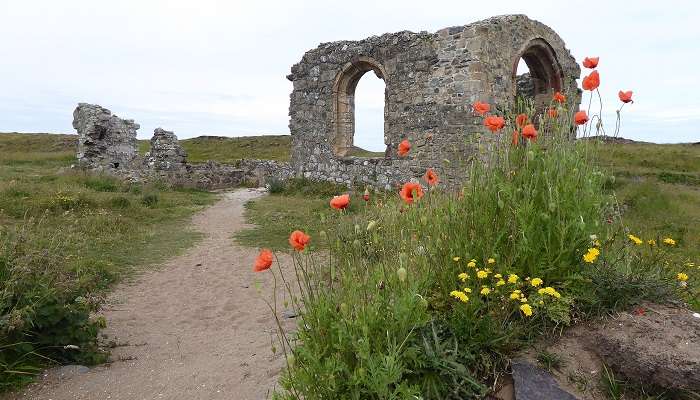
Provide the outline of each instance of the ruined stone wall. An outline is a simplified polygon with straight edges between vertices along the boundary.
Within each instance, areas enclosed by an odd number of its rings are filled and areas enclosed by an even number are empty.
[[[147,168],[151,168],[159,170],[179,170],[185,167],[187,155],[185,151],[180,145],[176,136],[173,132],[164,130],[161,128],[156,128],[150,142],[150,150],[145,156],[144,164]]]
[[[73,126],[79,134],[77,159],[80,165],[90,168],[115,169],[129,168],[131,164],[137,155],[137,147],[136,132],[140,127],[132,120],[121,119],[103,107],[85,103],[80,103],[73,113]]]
[[[243,184],[263,186],[271,179],[283,180],[294,176],[294,171],[289,163],[269,160],[245,159],[235,164],[226,164],[210,161],[200,164],[187,164],[187,155],[174,133],[160,128],[156,128],[150,142],[150,151],[143,157],[139,157],[136,136],[136,131],[140,127],[131,120],[122,120],[103,107],[84,103],[80,103],[74,112],[74,120],[73,125],[79,135],[77,157],[80,166],[88,169],[113,174],[132,182],[164,182],[175,186],[194,187],[202,189],[218,189],[239,186]]]
[[[577,107],[580,101],[576,80],[580,74],[579,67],[557,34],[548,27],[523,15],[510,15],[492,18],[463,26],[446,28],[434,33],[398,32],[356,41],[342,41],[322,44],[306,53],[300,62],[294,65],[288,78],[294,86],[290,99],[290,128],[292,135],[292,165],[297,173],[312,179],[333,181],[341,183],[367,183],[387,188],[423,174],[427,168],[435,168],[447,184],[464,179],[465,164],[480,155],[477,148],[488,149],[494,139],[482,125],[482,120],[471,112],[471,105],[477,100],[491,103],[495,112],[507,110],[513,104],[516,92],[516,66],[522,56],[531,72],[536,100],[549,99],[555,89],[567,95],[571,107]],[[358,81],[369,70],[386,82],[384,138],[387,148],[386,157],[372,159],[347,156],[347,149],[353,145],[354,91]],[[414,145],[407,158],[397,157],[397,145],[406,138]]]

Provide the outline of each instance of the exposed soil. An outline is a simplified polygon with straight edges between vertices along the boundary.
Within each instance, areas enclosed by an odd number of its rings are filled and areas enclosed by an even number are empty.
[[[18,393],[8,395],[7,399],[189,399],[266,399],[275,387],[277,378],[285,360],[279,351],[273,355],[272,344],[277,344],[275,322],[262,297],[272,297],[272,279],[269,273],[254,274],[251,269],[258,250],[235,245],[230,237],[234,232],[244,227],[243,204],[261,193],[255,190],[244,189],[224,194],[222,200],[193,217],[194,228],[206,235],[198,245],[159,267],[115,288],[102,313],[107,319],[106,340],[116,343],[110,363],[92,368],[65,367],[48,370],[37,383]],[[294,328],[295,320],[282,318],[286,330]],[[282,264],[290,264],[289,258],[280,257]],[[260,282],[261,291],[257,291],[255,282]],[[280,288],[278,298],[283,298]]]

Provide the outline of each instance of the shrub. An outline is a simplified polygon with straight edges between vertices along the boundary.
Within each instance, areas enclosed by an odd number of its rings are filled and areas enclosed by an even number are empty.
[[[155,207],[158,203],[159,201],[159,197],[158,193],[147,193],[142,195],[141,200],[142,204],[146,206],[147,207],[151,208]]]
[[[268,192],[271,194],[283,194],[286,188],[285,182],[279,179],[270,179],[268,182]]]
[[[75,279],[73,271],[65,269],[65,257],[59,236],[43,237],[35,221],[28,221],[19,232],[6,232],[0,245],[0,330],[0,385],[0,391],[26,383],[47,361],[62,363],[73,362],[92,364],[105,361],[106,357],[97,347],[97,333],[104,324],[104,319],[91,319],[91,314],[96,308],[96,303]]]
[[[110,205],[112,208],[121,209],[125,209],[130,207],[131,203],[129,199],[123,196],[117,196],[110,199]]]

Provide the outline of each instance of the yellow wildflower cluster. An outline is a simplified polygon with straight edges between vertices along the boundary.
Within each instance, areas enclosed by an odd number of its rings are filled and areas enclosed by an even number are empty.
[[[466,264],[470,268],[474,268],[477,281],[473,281],[473,285],[479,282],[479,286],[466,287],[461,290],[454,290],[449,295],[462,302],[467,303],[470,299],[468,295],[473,291],[484,297],[490,297],[499,298],[505,301],[512,300],[519,303],[518,309],[526,318],[535,315],[535,308],[546,305],[545,298],[559,299],[563,296],[554,288],[550,286],[543,287],[545,281],[538,277],[522,279],[516,274],[503,274],[485,267],[478,267],[476,260],[472,259]],[[461,272],[456,277],[463,283],[469,282],[471,276],[466,272]],[[484,264],[489,265],[497,264],[494,258],[488,258]],[[533,303],[530,303],[525,292],[531,290],[530,295],[534,296]],[[591,252],[597,257],[600,253],[597,248],[592,248]],[[502,290],[507,287],[507,292]]]
[[[677,280],[682,282],[686,282],[689,278],[687,274],[682,272],[681,272],[677,274]]]
[[[596,261],[596,260],[600,254],[600,250],[597,248],[593,247],[588,249],[586,254],[584,254],[583,259],[584,261],[588,263],[592,263]]]
[[[676,245],[676,241],[673,239],[669,237],[663,239],[663,243],[671,246],[675,246]]]

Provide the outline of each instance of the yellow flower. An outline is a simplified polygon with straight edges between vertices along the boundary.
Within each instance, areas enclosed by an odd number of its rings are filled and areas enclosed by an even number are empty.
[[[520,294],[515,292],[514,292],[510,294],[510,299],[515,300],[519,300],[520,298]]]
[[[463,272],[458,275],[458,278],[463,282],[467,281],[469,279],[469,275]]]
[[[533,287],[537,287],[541,285],[543,283],[542,279],[538,278],[533,278],[530,283]]]
[[[539,290],[538,288],[538,294],[542,295],[545,294],[545,290],[544,288],[540,288]]]
[[[476,264],[475,260],[472,260],[467,263],[467,266],[471,268],[475,268],[476,266]]]
[[[450,293],[450,295],[453,297],[465,303],[468,302],[469,298],[466,294],[460,291],[455,290]]]
[[[463,291],[468,294],[472,293],[472,289],[470,288],[464,288]]]
[[[687,281],[689,277],[688,276],[687,274],[681,272],[677,274],[677,280],[683,282]]]
[[[643,243],[643,241],[639,238],[629,233],[628,238],[637,245],[639,245]]]
[[[487,261],[488,264],[494,264],[496,262],[494,258],[489,258]]]
[[[673,239],[669,237],[663,239],[663,243],[668,244],[666,245],[674,246],[676,243],[677,242]]]
[[[594,263],[597,258],[600,254],[600,252],[597,248],[593,247],[595,248],[589,248],[586,254],[584,254],[583,259],[585,262],[590,263]]]
[[[527,303],[528,300],[527,297],[523,296],[524,297],[521,297],[520,301],[523,303]]]
[[[510,274],[508,277],[508,283],[514,284],[518,281],[519,277],[515,274]]]
[[[460,257],[456,256],[454,258],[453,256],[453,261],[458,262],[460,259]]]
[[[656,246],[656,241],[653,239],[651,239],[647,241],[647,244],[651,246]]]
[[[483,279],[487,277],[488,276],[488,272],[484,270],[477,270],[477,276],[479,279]]]
[[[502,277],[503,276],[499,273],[498,273],[494,275],[494,278],[501,279]]]
[[[496,283],[496,286],[501,286],[506,284],[506,283],[503,279],[499,279]]]
[[[546,287],[543,289],[538,290],[538,293],[542,294],[544,293],[551,296],[556,298],[560,298],[562,296],[552,287]]]
[[[489,295],[491,293],[491,289],[487,287],[485,287],[481,289],[480,293],[483,295]]]
[[[528,304],[523,304],[519,307],[525,316],[532,316],[533,312],[531,306]]]

